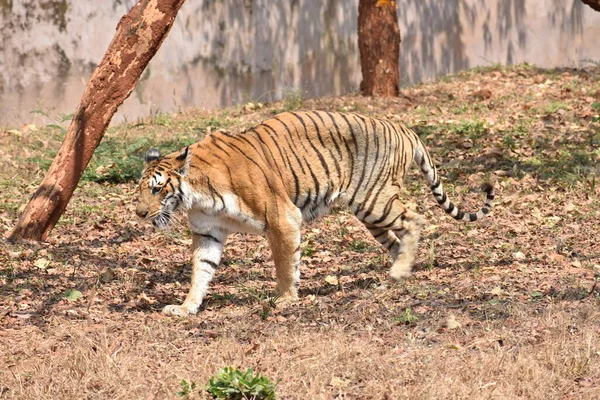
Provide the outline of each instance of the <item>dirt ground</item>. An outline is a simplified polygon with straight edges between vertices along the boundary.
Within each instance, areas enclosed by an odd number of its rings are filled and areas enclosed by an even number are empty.
[[[295,94],[276,104],[253,103],[218,111],[188,111],[112,127],[104,141],[122,140],[112,154],[111,162],[90,167],[91,178],[81,183],[65,214],[46,243],[0,243],[0,398],[13,399],[154,399],[177,398],[181,380],[198,385],[187,397],[206,398],[203,387],[222,366],[251,367],[276,382],[279,399],[600,399],[600,243],[600,68],[543,70],[527,65],[478,69],[405,89],[398,99],[373,99],[354,96],[305,100]],[[406,181],[405,202],[427,217],[413,278],[395,284],[387,277],[390,259],[348,210],[339,209],[303,229],[301,298],[296,304],[273,304],[274,267],[265,238],[235,234],[228,241],[222,263],[199,314],[185,319],[161,315],[161,307],[182,301],[189,286],[191,241],[183,213],[173,228],[159,232],[135,216],[135,180],[119,168],[131,159],[137,163],[151,142],[175,143],[173,137],[198,140],[211,129],[240,130],[285,109],[316,109],[351,111],[404,121],[421,135],[437,163],[452,200],[473,211],[481,206],[484,196],[476,189],[485,179],[494,181],[498,198],[489,217],[475,224],[458,223],[443,213],[415,167]],[[0,235],[7,235],[60,144],[65,124],[47,112],[18,128],[0,130]]]

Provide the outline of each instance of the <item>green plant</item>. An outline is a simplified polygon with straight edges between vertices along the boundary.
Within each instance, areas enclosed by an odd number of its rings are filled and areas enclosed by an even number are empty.
[[[45,116],[47,118],[56,122],[46,126],[53,129],[58,129],[64,135],[67,131],[61,124],[68,121],[72,120],[73,116],[73,113],[66,114],[62,113],[57,117],[52,117],[51,114],[54,110],[54,108],[50,108],[44,109],[43,105],[38,103],[38,108],[29,112],[32,114],[37,114]]]
[[[292,89],[287,89],[283,91],[283,107],[285,111],[291,111],[299,109],[301,107],[303,100],[302,92],[296,88],[296,90]]]
[[[185,397],[185,398],[189,397],[196,388],[196,383],[192,381],[188,383],[184,378],[180,382],[180,391],[176,394],[180,397]]]
[[[371,247],[368,243],[364,242],[365,241],[354,239],[356,240],[352,240],[349,244],[350,249],[353,251],[361,253],[368,251]]]
[[[206,389],[211,396],[215,399],[221,400],[270,400],[275,399],[275,386],[267,377],[255,372],[250,368],[243,372],[236,368],[229,366],[222,369],[214,376],[210,379]]]
[[[488,130],[485,125],[485,122],[481,121],[461,121],[460,123],[453,125],[448,126],[448,131],[454,134],[463,135],[473,139],[477,139],[482,137],[486,134]]]
[[[302,244],[301,252],[301,256],[304,257],[311,257],[316,251],[311,242],[306,242]]]
[[[407,307],[404,311],[404,312],[400,314],[401,315],[393,319],[395,320],[393,321],[402,323],[406,325],[410,325],[415,324],[418,320],[418,316],[415,315],[412,311],[410,307]]]
[[[432,239],[429,251],[428,270],[432,271],[435,265],[435,241],[433,240]]]

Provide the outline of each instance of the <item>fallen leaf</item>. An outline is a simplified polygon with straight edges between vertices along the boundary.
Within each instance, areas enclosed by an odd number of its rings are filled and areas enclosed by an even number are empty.
[[[63,294],[62,297],[70,301],[77,301],[82,295],[83,294],[79,291],[75,289],[69,288],[71,289],[67,289]]]
[[[48,259],[44,258],[40,258],[34,262],[34,266],[35,266],[40,269],[45,269],[49,266],[50,262]]]
[[[337,276],[329,275],[325,277],[325,281],[331,285],[337,286],[339,283]]]
[[[446,325],[447,329],[452,330],[462,327],[462,324],[456,320],[456,317],[452,314],[450,315],[449,315],[446,321]]]

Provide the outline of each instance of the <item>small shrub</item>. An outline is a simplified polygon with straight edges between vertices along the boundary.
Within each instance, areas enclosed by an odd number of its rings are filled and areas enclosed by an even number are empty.
[[[411,325],[415,324],[418,320],[418,316],[413,313],[410,307],[407,307],[401,315],[395,318],[394,319],[395,322],[399,322],[406,325]]]
[[[255,373],[250,367],[245,373],[230,366],[222,369],[214,376],[210,379],[206,389],[215,399],[222,400],[271,400],[275,399],[275,384],[271,383],[269,379],[263,376],[259,373]]]
[[[288,89],[283,91],[283,97],[282,101],[283,103],[283,107],[285,111],[293,111],[298,109],[302,106],[303,100],[302,92],[299,90]]]

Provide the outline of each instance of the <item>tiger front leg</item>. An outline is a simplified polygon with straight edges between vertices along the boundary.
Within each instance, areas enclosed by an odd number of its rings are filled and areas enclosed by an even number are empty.
[[[270,226],[267,235],[272,252],[276,270],[277,285],[276,289],[279,299],[286,300],[294,300],[298,298],[298,289],[300,278],[300,272],[299,268],[301,252],[300,250],[301,234],[300,230],[302,218],[300,211],[296,208],[285,213],[283,217],[278,218],[278,224]]]
[[[196,314],[207,291],[209,285],[219,264],[224,243],[227,235],[221,231],[215,230],[202,233],[193,233],[192,242],[192,269],[191,286],[185,300],[182,305],[167,305],[163,310],[164,314],[184,317],[192,314]]]

